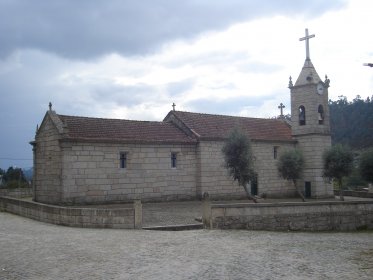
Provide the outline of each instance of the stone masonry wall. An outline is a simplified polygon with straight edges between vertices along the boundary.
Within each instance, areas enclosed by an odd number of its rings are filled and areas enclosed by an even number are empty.
[[[0,188],[0,196],[7,196],[15,198],[30,197],[33,195],[33,191],[32,188]]]
[[[58,140],[60,138],[57,130],[50,119],[49,115],[46,115],[46,117],[36,136],[36,149],[34,152],[34,175],[33,179],[35,188],[34,193],[34,197],[36,201],[48,203],[59,203],[61,199],[61,151]]]
[[[304,190],[305,186],[305,182],[311,182],[311,197],[318,198],[329,197],[333,197],[333,188],[331,184],[322,176],[323,172],[323,154],[325,150],[331,147],[331,139],[329,135],[315,135],[311,135],[297,136],[298,146],[302,151],[305,160],[305,164],[303,174],[303,180],[298,180],[299,188]]]
[[[118,202],[127,202],[137,199],[145,201],[187,200],[196,199],[196,154],[195,145],[128,144],[86,143],[70,143],[66,142],[62,144],[63,150],[63,169],[62,180],[63,188],[62,203],[73,204],[84,204]],[[127,156],[127,165],[125,169],[120,168],[119,159],[121,152],[125,152]],[[177,153],[177,168],[171,168],[171,153]]]
[[[316,84],[310,84],[306,86],[295,87],[292,89],[291,100],[292,107],[291,111],[292,119],[292,131],[293,135],[305,134],[312,133],[316,133],[329,134],[330,130],[329,119],[330,119],[328,102],[328,95],[327,91],[322,95],[317,94]],[[306,112],[306,125],[299,125],[299,107],[304,105]],[[319,124],[319,117],[318,108],[319,104],[323,106],[324,114],[324,124]]]
[[[204,210],[204,216],[205,226],[209,228],[220,229],[238,229],[261,230],[279,230],[284,231],[291,230],[314,231],[346,230],[373,229],[373,205],[372,201],[360,201],[340,202],[334,201],[332,202],[282,203],[270,204],[272,203],[249,204],[212,205]]]
[[[224,141],[200,141],[198,149],[198,174],[200,174],[197,187],[199,198],[205,192],[209,192],[211,199],[224,199],[245,198],[246,196],[242,187],[235,182],[228,176],[228,172],[224,165],[224,159],[222,151]],[[252,141],[252,148],[255,158],[255,168],[258,173],[258,195],[266,194],[268,196],[277,197],[293,195],[295,192],[292,184],[282,179],[278,174],[276,164],[278,159],[274,159],[274,146],[278,147],[278,156],[285,150],[294,148],[294,143]]]
[[[35,202],[27,201],[6,197],[0,197],[0,210],[15,214],[43,222],[74,227],[110,228],[133,229],[139,221],[135,221],[135,208],[96,209],[92,208],[69,208],[43,204]],[[141,229],[141,221],[139,227]]]
[[[295,189],[292,183],[283,179],[279,174],[277,168],[277,164],[278,160],[282,153],[286,151],[291,150],[295,148],[295,143],[273,142],[269,142],[253,141],[252,144],[253,151],[255,158],[255,162],[254,162],[256,170],[258,170],[258,194],[266,194],[267,197],[290,197],[295,195]],[[277,159],[274,158],[274,147],[277,147]]]

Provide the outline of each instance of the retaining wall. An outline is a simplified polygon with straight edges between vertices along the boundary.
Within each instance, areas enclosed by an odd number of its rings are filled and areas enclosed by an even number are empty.
[[[209,202],[205,202],[203,220],[206,228],[217,229],[239,229],[262,230],[274,230],[285,231],[289,230],[316,231],[346,230],[373,229],[373,201],[357,201],[343,202],[333,201],[331,202],[281,203],[239,204],[221,204],[209,205]]]
[[[79,208],[63,207],[16,199],[8,197],[0,197],[0,210],[15,214],[43,222],[61,225],[77,227],[110,228],[130,229],[141,228],[142,214],[142,209],[141,202],[136,201],[133,208],[100,209],[94,208]]]
[[[373,193],[371,192],[362,191],[358,191],[344,190],[343,193],[344,196],[360,197],[365,198],[373,198]],[[339,196],[340,191],[338,190],[334,190],[334,195]]]
[[[5,196],[17,198],[27,197],[31,197],[33,193],[32,188],[0,188],[0,196]]]

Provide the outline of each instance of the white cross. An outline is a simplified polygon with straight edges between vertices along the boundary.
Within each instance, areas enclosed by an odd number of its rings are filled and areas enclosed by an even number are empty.
[[[309,40],[310,38],[314,38],[315,36],[314,34],[310,35],[309,35],[307,27],[305,30],[305,34],[306,36],[299,39],[299,41],[304,41],[305,39],[306,43],[306,60],[310,60],[309,45]]]

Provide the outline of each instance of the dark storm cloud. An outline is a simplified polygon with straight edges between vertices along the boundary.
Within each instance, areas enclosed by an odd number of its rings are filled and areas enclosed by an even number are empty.
[[[255,0],[200,0],[182,1],[160,0],[144,0],[140,1],[120,0],[101,1],[97,0],[61,0],[57,1],[33,0],[0,0],[0,58],[4,58],[15,50],[27,48],[36,49],[52,53],[72,59],[87,59],[114,52],[124,55],[139,55],[143,53],[153,51],[167,41],[180,38],[190,38],[202,32],[224,28],[233,23],[276,14],[289,14],[319,16],[328,10],[340,8],[344,1],[326,1],[322,0],[304,1],[276,0],[259,2]]]

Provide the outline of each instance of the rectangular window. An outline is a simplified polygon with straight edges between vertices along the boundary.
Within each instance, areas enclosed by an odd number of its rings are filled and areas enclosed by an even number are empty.
[[[279,147],[278,146],[274,146],[273,149],[273,155],[274,159],[277,159],[278,155],[278,149]]]
[[[127,168],[127,153],[125,152],[121,152],[120,155],[120,168],[124,168],[123,169]]]
[[[171,166],[172,168],[176,168],[177,166],[177,153],[171,153]]]

